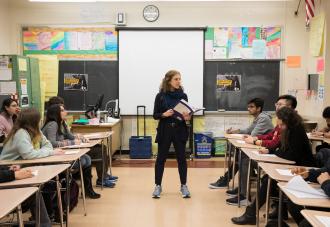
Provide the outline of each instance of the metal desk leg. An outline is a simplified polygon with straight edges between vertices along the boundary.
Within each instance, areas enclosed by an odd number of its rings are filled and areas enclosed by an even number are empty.
[[[240,209],[240,198],[241,182],[241,168],[242,170],[241,165],[241,149],[237,149],[239,155],[238,160],[238,206]]]
[[[58,204],[58,208],[60,216],[60,223],[61,227],[63,227],[63,214],[62,201],[60,188],[59,177],[57,174],[56,179],[57,194],[58,202],[57,200]]]
[[[110,176],[112,176],[112,153],[111,155],[112,149],[112,135],[110,135],[107,139],[108,150],[109,162],[109,168]]]
[[[260,170],[261,172],[260,167],[258,162],[257,165],[257,185],[256,200],[256,226],[259,227],[259,195],[260,191],[259,193],[260,189]]]
[[[79,161],[80,173],[81,178],[82,190],[83,201],[84,211],[84,215],[87,216],[86,205],[85,188],[83,176],[83,172],[80,158],[77,160]]]
[[[17,216],[19,227],[24,227],[24,224],[22,215],[22,211],[21,204],[17,206]]]
[[[235,167],[236,157],[237,149],[235,146],[235,149],[233,157],[232,166],[233,166],[232,171],[232,189],[234,189],[235,174]]]
[[[282,213],[283,193],[281,189],[279,189],[279,203],[278,218],[278,227],[281,227],[282,225]]]
[[[102,173],[101,177],[102,175],[101,184],[101,190],[103,190],[104,180],[104,139],[102,139],[101,142],[101,146],[102,160]]]
[[[67,201],[66,214],[66,227],[68,227],[69,220],[69,216],[70,200],[70,178],[69,180],[70,173],[70,169],[69,167],[66,171],[66,197]]]
[[[229,155],[228,162],[228,166],[227,164],[228,168],[228,174],[227,172],[228,176],[227,185],[227,189],[229,189],[229,181],[230,183],[229,174],[230,176],[229,171],[230,171],[229,169],[232,163],[231,159],[231,155],[232,147],[231,142],[230,144],[228,140],[227,139],[228,147]]]
[[[268,222],[269,208],[270,192],[270,187],[271,179],[268,175],[267,190],[266,205],[266,225]]]
[[[41,190],[41,184],[38,188],[37,192],[36,193],[36,212],[35,221],[36,227],[40,227],[40,206]]]
[[[249,160],[248,169],[247,182],[247,186],[246,197],[247,201],[249,201],[250,193],[250,187],[251,189],[250,185],[250,181],[251,167],[252,160],[250,158]]]

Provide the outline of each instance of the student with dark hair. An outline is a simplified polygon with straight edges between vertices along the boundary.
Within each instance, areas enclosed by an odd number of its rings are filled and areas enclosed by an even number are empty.
[[[254,118],[253,122],[248,128],[244,129],[236,129],[234,130],[230,128],[226,132],[230,134],[233,133],[247,134],[253,136],[261,135],[265,134],[269,132],[273,129],[272,118],[269,114],[262,112],[264,104],[263,100],[259,98],[254,98],[248,102],[248,108],[249,114],[253,116]],[[241,162],[242,164],[240,169],[238,170],[238,165],[235,169],[241,172],[241,181],[240,204],[244,205],[247,203],[247,199],[245,198],[246,190],[246,186],[247,172],[249,160],[246,155],[242,154]],[[227,185],[231,178],[231,173],[232,165],[224,176],[220,177],[216,182],[210,184],[208,188],[214,189],[223,188],[227,187]],[[238,193],[237,189],[227,191],[228,196],[229,195],[233,197],[226,200],[227,204],[234,205],[238,205]]]
[[[18,113],[19,113],[20,109],[18,105],[17,101],[10,98],[4,100],[1,108],[0,119],[0,143],[2,143],[10,132],[13,126],[13,125]]]
[[[116,176],[108,174],[109,164],[109,158],[105,147],[103,150],[103,157],[106,157],[103,161],[104,165],[104,175],[103,186],[105,187],[112,188],[115,186],[115,182],[118,180],[118,176]],[[91,149],[88,153],[89,156],[93,159],[102,159],[102,147],[98,145],[94,146],[96,147],[91,148]],[[48,104],[48,108],[52,106],[57,104],[63,106],[61,107],[65,108],[64,104],[64,100],[63,98],[58,96],[55,96],[50,98]],[[97,162],[96,167],[98,178],[96,182],[97,187],[102,185],[102,166],[100,162]],[[69,128],[66,123],[65,119],[62,123],[63,127],[63,128]],[[82,136],[76,136],[77,138],[84,139]],[[65,115],[68,114],[66,113],[68,112],[64,111]]]
[[[330,146],[328,143],[324,142],[321,143],[323,144],[316,146],[316,153],[317,151],[316,158],[318,167],[320,167],[324,166],[328,159],[330,159]],[[326,127],[323,128],[317,131],[316,130],[311,133],[314,136],[320,136],[326,138],[330,138],[330,105],[323,110],[323,111],[322,115],[326,122]]]
[[[42,129],[43,134],[47,137],[54,147],[61,147],[71,145],[80,144],[81,140],[70,133],[67,127],[63,124],[66,114],[64,107],[61,105],[53,105],[48,108],[46,116],[45,123]],[[96,193],[93,189],[92,182],[91,159],[86,153],[80,159],[82,164],[84,180],[84,185],[86,194],[89,198],[96,199],[100,198],[100,194]],[[73,166],[74,169],[79,169],[78,163]]]
[[[22,169],[21,170],[19,166],[14,165],[9,167],[4,166],[0,166],[0,183],[9,182],[33,177],[31,170],[26,169]],[[40,217],[40,226],[43,227],[48,227],[52,226],[44,202],[43,197],[41,196],[39,201],[40,201],[39,205]],[[23,201],[22,207],[29,207],[33,219],[35,219],[36,203],[36,198],[34,194],[33,196],[29,197],[24,203]]]
[[[318,169],[311,169],[307,170],[306,168],[298,167],[300,168],[295,168],[291,170],[293,174],[298,174],[300,175],[307,181],[320,184],[321,188],[325,193],[326,195],[330,197],[330,159],[322,168]],[[299,226],[300,227],[311,227],[301,214],[300,211],[304,209],[304,207],[295,204],[291,201],[289,199],[288,204],[288,209],[291,215],[295,221]],[[326,211],[330,211],[329,207]]]
[[[275,112],[278,119],[278,124],[281,129],[281,145],[279,149],[263,149],[259,152],[265,154],[272,153],[280,157],[288,160],[295,161],[295,164],[301,166],[315,166],[314,158],[312,152],[308,137],[304,128],[302,118],[298,115],[296,111],[288,107],[284,107]],[[254,225],[256,222],[256,204],[255,199],[246,209],[245,213],[239,217],[235,217],[231,219],[234,224],[243,225],[249,224]],[[267,188],[268,177],[266,174],[261,180],[261,187],[259,191],[259,209],[263,206],[266,200]],[[272,180],[271,183],[271,190],[273,193],[276,186],[276,182]]]

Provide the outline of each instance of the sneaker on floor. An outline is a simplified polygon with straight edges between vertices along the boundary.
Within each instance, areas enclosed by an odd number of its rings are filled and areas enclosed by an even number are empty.
[[[181,191],[183,199],[184,198],[190,198],[191,196],[189,191],[187,185],[181,185],[180,191]]]
[[[108,175],[104,178],[111,181],[117,181],[118,180],[118,176]]]
[[[230,197],[236,197],[238,194],[238,188],[233,188],[235,189],[231,189],[226,191],[226,195]]]
[[[156,185],[154,191],[152,195],[152,198],[160,198],[160,195],[162,191],[162,189],[161,185]]]
[[[109,188],[113,188],[115,187],[115,183],[109,180],[105,179],[103,181],[103,187]],[[96,184],[97,187],[101,187],[102,185],[102,181],[101,179],[97,179]]]
[[[226,200],[226,203],[230,205],[238,206],[238,196],[235,197],[231,198],[230,198]],[[246,196],[240,195],[240,205],[243,206],[247,206],[248,204],[248,202],[246,198],[244,197]]]
[[[216,182],[212,183],[209,184],[209,188],[211,189],[215,189],[226,188],[227,186],[227,178],[223,176],[219,178]]]

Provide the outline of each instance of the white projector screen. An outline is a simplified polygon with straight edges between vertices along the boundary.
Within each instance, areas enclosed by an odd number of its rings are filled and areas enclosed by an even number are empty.
[[[160,83],[166,72],[172,69],[178,70],[181,73],[184,90],[187,94],[189,103],[196,107],[203,107],[203,76],[204,54],[204,34],[203,30],[119,30],[119,102],[120,110],[122,115],[136,115],[136,105],[146,105],[146,115],[153,115],[154,101],[155,97],[159,90]]]

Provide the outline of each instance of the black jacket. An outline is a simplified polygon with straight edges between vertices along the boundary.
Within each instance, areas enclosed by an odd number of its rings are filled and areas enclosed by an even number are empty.
[[[160,120],[159,121],[157,129],[157,133],[155,142],[157,143],[161,142],[166,129],[166,124],[172,123],[176,123],[178,126],[178,131],[179,129],[178,136],[183,140],[181,141],[186,142],[188,138],[188,130],[185,121],[180,121],[174,118],[170,117],[162,117],[162,114],[168,110],[169,109],[170,109],[167,104],[165,98],[165,93],[161,92],[159,92],[156,96],[154,104],[153,118],[156,120]],[[185,93],[183,99],[187,101],[188,101],[188,97]]]
[[[15,180],[15,174],[13,170],[9,170],[9,167],[7,167],[1,166],[0,169],[0,183],[8,182],[11,181]]]
[[[309,176],[306,180],[311,182],[318,183],[317,178],[322,174],[320,173],[328,172],[330,175],[330,166],[326,167],[324,167],[320,169],[310,169],[309,172]],[[321,185],[321,187],[325,193],[326,194],[330,197],[330,180],[325,180]]]
[[[315,162],[310,143],[305,130],[301,124],[294,129],[291,130],[289,135],[288,136],[288,146],[285,150],[281,147],[276,150],[272,150],[269,152],[273,153],[282,158],[297,162],[294,164],[301,166],[308,166],[310,167],[315,166]]]

